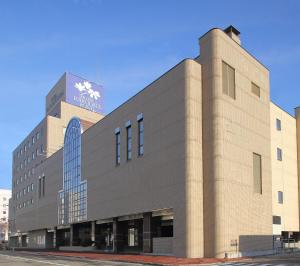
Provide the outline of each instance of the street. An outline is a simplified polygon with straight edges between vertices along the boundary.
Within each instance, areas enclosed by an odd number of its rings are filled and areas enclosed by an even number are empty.
[[[0,266],[26,266],[30,265],[35,266],[49,265],[60,266],[85,266],[89,265],[102,266],[120,266],[118,265],[127,266],[138,266],[143,264],[121,262],[105,261],[94,260],[84,259],[74,257],[70,257],[54,256],[44,255],[38,252],[35,254],[27,252],[23,252],[1,251],[0,254]]]
[[[3,266],[25,266],[29,265],[38,266],[42,265],[71,266],[99,265],[104,266],[129,266],[148,265],[143,263],[143,264],[128,262],[118,261],[96,260],[74,257],[70,257],[50,255],[46,253],[40,252],[2,251],[0,253],[0,265]],[[215,263],[210,265],[231,266],[296,266],[300,266],[300,255],[298,252],[297,254],[285,255],[281,256],[265,257],[261,257],[250,259],[243,260],[239,262]]]

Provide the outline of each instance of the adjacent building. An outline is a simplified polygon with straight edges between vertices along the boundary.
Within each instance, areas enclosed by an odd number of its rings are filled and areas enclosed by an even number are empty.
[[[265,66],[242,47],[238,30],[231,26],[223,30],[215,28],[210,30],[199,39],[201,54],[195,58],[183,60],[108,115],[103,115],[101,86],[66,72],[46,97],[46,116],[13,152],[13,194],[10,204],[10,245],[33,248],[47,248],[76,249],[89,246],[105,252],[138,252],[158,254],[171,254],[181,257],[229,257],[272,253],[275,236],[299,240],[299,164],[297,156],[300,145],[300,113],[297,108],[295,118],[270,102],[269,71]]]
[[[11,196],[11,190],[5,189],[0,189],[0,242],[4,241],[8,241],[8,226],[9,208],[9,200]]]

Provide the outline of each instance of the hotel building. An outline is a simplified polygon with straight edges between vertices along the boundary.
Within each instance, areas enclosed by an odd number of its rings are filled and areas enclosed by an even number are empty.
[[[298,240],[299,230],[299,162],[296,154],[300,151],[300,109],[296,109],[294,118],[270,101],[269,71],[263,64],[242,47],[238,30],[231,26],[224,30],[213,28],[199,39],[201,54],[195,58],[183,60],[105,117],[102,112],[101,89],[98,85],[69,73],[64,74],[46,97],[46,116],[13,152],[13,196],[10,202],[10,245],[29,248],[96,249],[102,252],[135,252],[157,254],[172,254],[179,257],[228,257],[269,253],[274,249],[274,235]]]

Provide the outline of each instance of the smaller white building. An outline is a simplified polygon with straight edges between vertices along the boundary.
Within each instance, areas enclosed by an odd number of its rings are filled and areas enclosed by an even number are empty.
[[[0,189],[0,242],[3,241],[7,241],[8,239],[8,224],[9,206],[9,200],[11,197],[11,190],[5,189]]]

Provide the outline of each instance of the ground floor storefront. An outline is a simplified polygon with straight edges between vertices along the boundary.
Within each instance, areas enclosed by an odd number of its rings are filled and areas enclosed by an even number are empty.
[[[10,238],[10,246],[34,248],[45,248],[49,249],[53,248],[68,251],[99,251],[115,253],[132,253],[136,254],[143,253],[151,253],[169,255],[173,254],[173,231],[174,217],[172,209],[167,210],[143,213],[85,222],[72,224],[65,226],[59,226],[49,229],[44,229],[20,233]]]

